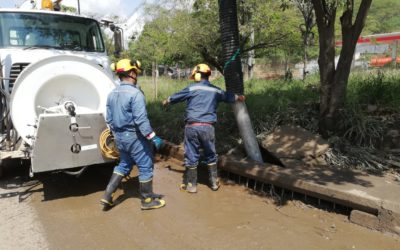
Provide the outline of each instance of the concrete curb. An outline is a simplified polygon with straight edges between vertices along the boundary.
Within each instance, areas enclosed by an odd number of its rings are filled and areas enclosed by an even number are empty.
[[[293,162],[289,161],[284,161],[286,168],[279,167],[269,164],[258,164],[254,162],[244,161],[236,159],[232,156],[221,156],[218,164],[219,168],[232,173],[262,182],[272,184],[277,186],[313,197],[342,205],[353,209],[350,215],[350,221],[359,225],[384,232],[394,233],[400,235],[400,185],[397,183],[390,183],[382,177],[372,176],[359,171],[335,169],[329,168],[325,166],[317,167],[307,167],[304,163],[297,161]],[[182,147],[168,143],[161,153],[163,155],[162,159],[168,160],[170,157],[180,161],[184,160],[184,152]]]

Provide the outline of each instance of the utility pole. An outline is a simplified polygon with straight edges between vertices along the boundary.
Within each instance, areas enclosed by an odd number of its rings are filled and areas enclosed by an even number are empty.
[[[157,100],[158,96],[158,84],[157,80],[158,76],[158,70],[157,61],[155,61],[157,60],[153,61],[152,66],[152,76],[153,88],[154,100]]]
[[[397,65],[397,52],[398,44],[398,40],[396,40],[392,42],[392,61],[394,66],[396,67]]]
[[[219,10],[220,24],[221,38],[223,50],[223,55],[225,63],[224,68],[224,76],[227,90],[240,95],[244,93],[243,80],[243,75],[240,56],[239,37],[236,0],[219,0]],[[254,161],[262,163],[263,161],[259,146],[254,132],[248,111],[245,102],[235,102],[233,105],[233,109],[240,134],[243,140],[247,156]]]
[[[248,52],[248,79],[253,79],[254,73],[255,52],[254,49]],[[253,27],[251,28],[250,43],[251,45],[249,46],[254,46],[254,29]]]

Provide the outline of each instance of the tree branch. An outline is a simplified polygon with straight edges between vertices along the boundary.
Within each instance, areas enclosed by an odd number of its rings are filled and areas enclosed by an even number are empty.
[[[286,34],[277,38],[266,43],[259,43],[248,48],[244,49],[242,49],[241,53],[244,53],[253,50],[265,48],[272,47],[281,42],[284,41],[287,36]]]
[[[359,8],[355,22],[353,26],[353,32],[354,30],[353,37],[358,39],[359,35],[360,37],[361,32],[365,25],[366,20],[368,15],[368,12],[372,3],[372,0],[362,0],[362,1]]]
[[[317,22],[319,24],[325,24],[325,14],[326,16],[321,0],[312,0],[312,1],[314,8],[316,16]]]
[[[206,47],[200,47],[199,50],[200,53],[203,58],[206,62],[212,66],[214,66],[219,72],[223,73],[223,70],[222,63],[221,63],[215,58],[211,56],[210,55]]]
[[[340,19],[342,27],[347,29],[351,29],[353,24],[352,25],[353,9],[354,9],[353,2],[352,0],[347,0],[346,2],[346,6],[345,10],[342,15]]]

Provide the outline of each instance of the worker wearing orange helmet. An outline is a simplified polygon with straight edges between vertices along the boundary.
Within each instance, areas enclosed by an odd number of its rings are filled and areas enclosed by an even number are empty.
[[[114,206],[112,196],[118,187],[123,178],[129,175],[135,163],[139,170],[139,186],[141,198],[141,209],[152,209],[164,207],[165,203],[161,195],[153,194],[153,155],[150,141],[156,149],[160,149],[164,143],[162,139],[156,135],[151,126],[148,118],[145,103],[145,98],[142,92],[137,86],[137,77],[141,70],[141,63],[136,60],[123,59],[114,64],[114,70],[121,82],[108,96],[106,107],[106,121],[114,137],[120,156],[120,162],[115,168],[101,202],[105,211]]]
[[[204,151],[205,162],[208,166],[210,187],[213,191],[217,191],[220,186],[217,171],[217,156],[215,148],[215,134],[214,125],[217,121],[217,115],[216,113],[219,102],[233,103],[237,100],[244,101],[244,96],[238,96],[233,93],[224,91],[210,83],[209,78],[211,74],[211,70],[209,66],[205,64],[198,64],[193,70],[189,78],[195,81],[182,90],[172,95],[163,101],[163,105],[173,104],[184,101],[187,103],[185,120],[186,124],[185,129],[184,147],[185,151],[185,167],[186,167],[181,186],[181,189],[190,193],[197,193],[197,166],[199,165],[200,151],[201,147]]]

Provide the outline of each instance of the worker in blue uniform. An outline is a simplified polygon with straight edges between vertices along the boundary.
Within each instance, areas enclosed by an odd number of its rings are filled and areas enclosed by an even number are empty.
[[[157,150],[162,147],[164,143],[162,139],[156,135],[151,126],[148,118],[145,104],[145,98],[142,92],[137,86],[137,77],[141,70],[141,66],[140,62],[136,60],[122,59],[115,64],[115,71],[120,79],[121,83],[108,95],[106,107],[106,121],[114,137],[120,157],[119,163],[115,168],[101,202],[105,210],[113,206],[113,194],[124,177],[129,175],[135,163],[139,170],[139,186],[141,198],[141,209],[153,209],[165,206],[165,200],[159,195],[153,193],[153,160],[152,143]]]
[[[199,64],[193,70],[189,78],[195,81],[182,90],[170,96],[163,101],[163,105],[174,104],[179,102],[186,101],[187,105],[186,110],[185,124],[184,147],[185,153],[184,157],[185,171],[180,189],[192,193],[197,193],[197,166],[199,165],[200,149],[202,148],[204,152],[205,162],[208,166],[209,174],[210,188],[214,191],[218,190],[220,186],[217,171],[217,155],[215,147],[215,132],[214,125],[217,121],[217,115],[216,113],[219,102],[233,103],[237,100],[244,101],[244,96],[224,91],[210,83],[208,78],[211,74],[211,70],[209,66],[205,64]]]

